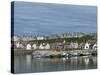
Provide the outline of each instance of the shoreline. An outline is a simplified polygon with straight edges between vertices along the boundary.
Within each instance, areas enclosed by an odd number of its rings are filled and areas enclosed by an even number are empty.
[[[34,56],[41,55],[38,57],[43,56],[49,56],[50,55],[56,57],[60,57],[58,56],[62,54],[64,57],[64,54],[63,53],[77,56],[81,55],[79,56],[90,55],[97,55],[97,52],[95,52],[91,50],[59,50],[61,51],[53,50],[27,50],[21,49],[19,50],[17,49],[13,51],[14,53],[14,55],[23,55],[32,54]]]

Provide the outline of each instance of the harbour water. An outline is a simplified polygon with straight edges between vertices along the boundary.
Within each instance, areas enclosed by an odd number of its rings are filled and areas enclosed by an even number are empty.
[[[75,70],[79,70],[92,69],[96,69],[97,67],[97,57],[95,56],[89,56],[79,57],[65,58],[33,58],[32,55],[15,55],[14,58],[15,59],[14,62],[14,69],[15,73],[28,73],[41,72],[45,72],[58,71],[62,71]]]

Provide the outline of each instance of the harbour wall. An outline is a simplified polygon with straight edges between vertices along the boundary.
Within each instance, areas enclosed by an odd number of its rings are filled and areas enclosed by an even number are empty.
[[[94,51],[92,50],[58,50],[60,51],[54,50],[26,50],[20,49],[22,50],[14,50],[14,54],[16,55],[21,54],[30,54],[34,55],[41,54],[42,55],[47,54],[51,54],[55,55],[63,53],[69,54],[67,53],[72,54],[90,54]]]

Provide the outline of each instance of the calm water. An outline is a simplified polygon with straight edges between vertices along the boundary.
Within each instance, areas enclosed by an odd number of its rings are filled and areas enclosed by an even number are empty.
[[[14,65],[15,74],[16,73],[30,73],[34,72],[32,73],[37,72],[41,72],[56,71],[62,71],[66,70],[65,71],[69,70],[73,70],[88,69],[96,69],[97,67],[97,57],[88,56],[82,57],[67,58],[58,58],[60,59],[55,58],[49,59],[51,58],[40,58],[42,59],[36,58],[32,58],[32,55],[18,55],[20,56],[15,56]]]
[[[17,34],[22,35],[27,34],[27,35],[31,34],[36,35],[47,35],[59,33],[72,32],[95,32],[97,31],[96,26],[97,28],[97,7],[95,6],[89,6],[75,5],[59,4],[42,3],[25,2],[21,2],[15,1],[14,4],[14,16],[12,16],[12,20],[14,17],[14,32],[15,36]]]

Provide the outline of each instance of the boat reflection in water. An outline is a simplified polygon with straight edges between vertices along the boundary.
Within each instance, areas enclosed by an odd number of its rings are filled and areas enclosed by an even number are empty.
[[[88,56],[78,57],[64,58],[33,58],[32,55],[19,55],[17,56],[16,54],[14,62],[14,67],[15,73],[28,73],[32,72],[31,73],[37,72],[41,72],[56,71],[60,71],[75,70],[90,69],[96,69],[97,67],[97,57],[95,56]]]

